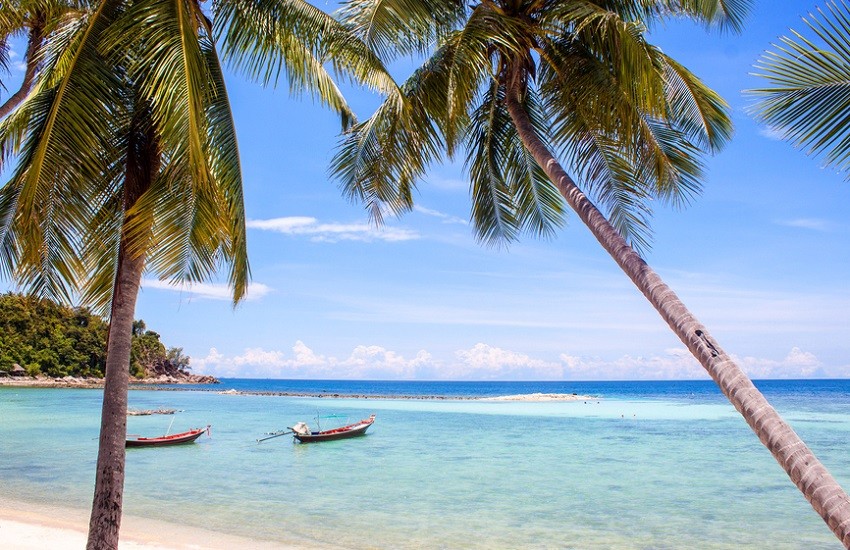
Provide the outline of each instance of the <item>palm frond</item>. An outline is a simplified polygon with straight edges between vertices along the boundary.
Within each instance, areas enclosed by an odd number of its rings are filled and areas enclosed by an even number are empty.
[[[669,105],[668,119],[675,120],[676,124],[690,140],[712,151],[719,151],[732,137],[732,126],[728,104],[716,93],[683,66],[665,54],[666,70],[666,94]]]
[[[569,47],[583,50],[584,54],[594,58],[607,69],[613,79],[617,80],[619,90],[628,96],[628,101],[653,116],[664,116],[664,79],[660,77],[665,68],[661,51],[648,43],[645,38],[645,26],[641,20],[631,21],[621,18],[619,14],[592,3],[593,2],[567,2],[556,8],[540,22],[547,34],[541,37],[544,42],[542,48],[550,54],[557,53],[545,44],[551,42],[570,42]],[[555,59],[555,66],[562,65]]]
[[[277,83],[283,73],[288,78],[291,92],[296,94],[306,92],[340,114],[344,129],[356,119],[325,66],[332,67],[335,74],[365,85],[384,94],[397,93],[397,87],[380,59],[347,28],[328,14],[301,0],[266,0],[259,2],[248,0],[231,0],[216,4],[215,34],[222,37],[222,55],[225,60],[232,61],[249,77],[266,85]]]
[[[465,2],[457,0],[445,0],[425,2],[417,0],[347,0],[337,14],[341,21],[374,52],[382,59],[388,61],[400,55],[423,54],[436,42],[440,42],[462,23],[467,10]]]
[[[641,104],[632,102],[634,96],[629,90],[631,83],[623,83],[604,61],[578,44],[563,40],[547,42],[543,56],[547,62],[540,72],[541,91],[546,111],[552,122],[554,142],[561,145],[561,153],[588,193],[606,214],[618,231],[638,249],[647,249],[650,241],[651,200],[660,199],[678,205],[686,204],[699,190],[699,178],[702,174],[701,150],[691,143],[689,134],[703,131],[703,118],[712,117],[711,122],[723,129],[724,116],[694,102],[706,100],[702,96],[682,98],[682,89],[668,83],[661,72],[652,72],[665,88],[660,116],[644,111]],[[690,84],[701,93],[697,82]]]
[[[9,53],[8,42],[5,37],[0,36],[0,71],[7,73],[9,68]],[[0,79],[0,89],[5,89],[2,79]]]
[[[215,92],[207,110],[210,132],[208,138],[208,150],[210,151],[212,172],[222,197],[227,227],[225,232],[226,238],[222,246],[223,256],[229,268],[229,282],[234,294],[234,303],[240,300],[246,293],[250,277],[250,269],[248,260],[246,226],[243,195],[242,175],[235,127],[222,69],[214,48],[207,51],[207,60]]]
[[[513,20],[482,5],[471,13],[466,25],[461,29],[448,34],[439,48],[401,87],[401,94],[388,97],[371,118],[345,134],[331,165],[331,173],[339,182],[346,196],[367,206],[373,219],[380,221],[385,206],[394,212],[402,212],[412,207],[412,190],[417,180],[431,163],[445,151],[450,157],[464,137],[474,101],[482,84],[496,77],[490,56],[499,50],[513,56],[523,49],[521,38],[525,23]]]
[[[331,164],[330,173],[339,181],[345,195],[350,199],[365,204],[374,220],[381,221],[384,205],[394,212],[402,212],[412,207],[412,189],[429,164],[438,158],[444,149],[452,152],[467,123],[469,106],[487,73],[489,64],[481,48],[468,44],[475,36],[458,31],[402,85],[398,95],[390,95],[371,117],[345,133]]]
[[[472,114],[466,138],[466,169],[471,179],[473,200],[472,218],[479,238],[490,246],[514,241],[524,231],[539,236],[551,236],[556,228],[563,223],[564,201],[523,143],[515,127],[505,104],[505,86],[494,79],[478,101],[478,107]],[[535,129],[543,140],[547,140],[547,122],[535,94],[531,91],[524,99],[523,104]]]
[[[564,224],[565,204],[563,198],[530,153],[514,127],[511,123],[511,133],[508,145],[508,177],[514,188],[518,221],[522,230],[544,238],[553,236],[556,229]],[[524,98],[523,106],[539,138],[545,143],[551,142],[551,135],[548,130],[549,122],[542,104],[535,90],[531,88]]]
[[[415,97],[389,97],[369,119],[354,126],[344,134],[331,163],[330,172],[339,183],[343,193],[350,200],[364,204],[375,223],[382,223],[384,209],[388,208],[396,214],[412,209],[412,192],[417,180],[425,171],[428,165],[439,157],[443,141],[424,105]]]
[[[750,9],[754,4],[754,0],[664,0],[665,7],[675,16],[687,16],[702,22],[708,26],[714,26],[736,32],[742,31]]]
[[[115,80],[97,50],[100,37],[114,17],[116,2],[104,2],[88,16],[71,21],[56,32],[45,53],[44,68],[35,88],[16,114],[5,121],[3,131],[4,147],[19,150],[18,165],[9,184],[11,193],[4,205],[14,211],[10,219],[5,215],[4,257],[15,262],[16,277],[21,284],[42,295],[67,302],[76,291],[76,286],[84,270],[81,254],[82,244],[80,235],[91,217],[91,209],[98,196],[97,188],[104,172],[103,151],[108,149],[111,134],[108,93]],[[17,257],[10,256],[11,250],[17,250]],[[6,246],[14,240],[15,246]],[[26,131],[22,123],[26,119]]]
[[[514,194],[505,172],[508,164],[508,145],[513,128],[509,115],[504,107],[504,86],[494,79],[489,89],[484,93],[479,106],[471,115],[469,129],[466,135],[466,148],[467,152],[466,167],[471,179],[473,204],[472,217],[479,239],[489,245],[512,241],[516,239],[519,228],[514,201]]]
[[[750,109],[754,115],[797,147],[805,148],[808,155],[825,155],[826,164],[850,175],[850,89],[850,6],[829,2],[826,11],[820,9],[804,21],[816,38],[810,39],[792,30],[794,37],[782,37],[775,51],[766,51],[756,64],[757,75],[767,80],[771,86],[748,91],[761,99]]]
[[[212,186],[204,140],[207,130],[204,107],[212,95],[209,85],[210,76],[202,53],[203,43],[211,41],[201,25],[203,14],[197,10],[198,3],[185,0],[140,0],[131,4],[130,8],[111,28],[106,48],[117,56],[126,57],[128,77],[138,85],[141,95],[150,103],[154,125],[163,148],[172,155],[184,157],[193,170],[192,176],[198,186]]]
[[[118,262],[120,241],[124,219],[123,196],[120,190],[125,176],[123,156],[120,156],[104,177],[103,200],[93,206],[88,228],[84,235],[82,254],[85,264],[85,277],[80,289],[80,301],[102,315],[110,314]]]

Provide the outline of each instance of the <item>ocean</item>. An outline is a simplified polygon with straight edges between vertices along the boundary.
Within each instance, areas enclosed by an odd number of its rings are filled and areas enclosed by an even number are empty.
[[[128,433],[155,435],[211,424],[211,434],[188,446],[128,449],[124,514],[293,546],[394,549],[420,548],[709,549],[836,549],[842,546],[712,382],[445,382],[261,380],[225,379],[221,385],[167,391],[131,390],[130,407],[138,409],[178,408],[178,414],[129,417]],[[83,510],[91,505],[101,397],[99,390],[0,387],[0,493],[13,501]],[[850,380],[809,380],[805,381],[757,381],[757,385],[844,487],[850,487]],[[354,421],[374,413],[378,418],[365,437],[311,445],[295,444],[288,435],[257,444],[259,438],[300,421],[315,422],[315,416],[345,416]],[[475,398],[535,393],[574,393],[592,398],[568,402],[488,401]],[[275,395],[280,393],[312,394],[312,398]]]

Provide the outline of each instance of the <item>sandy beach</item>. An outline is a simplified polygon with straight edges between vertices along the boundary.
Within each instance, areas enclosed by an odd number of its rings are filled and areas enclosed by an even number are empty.
[[[88,510],[74,510],[14,501],[0,497],[0,548],[7,550],[79,550],[85,548],[87,536]],[[301,548],[320,548],[315,545],[274,543],[238,537],[217,532],[126,515],[122,520],[119,548],[123,550],[221,550],[237,548],[248,548],[260,550],[275,550]]]

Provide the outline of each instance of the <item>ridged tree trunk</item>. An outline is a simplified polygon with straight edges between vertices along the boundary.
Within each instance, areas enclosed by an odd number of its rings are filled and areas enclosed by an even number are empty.
[[[28,45],[25,54],[26,67],[24,77],[20,88],[3,103],[0,107],[0,120],[8,114],[19,104],[20,104],[30,91],[35,78],[38,65],[38,54],[44,38],[44,17],[36,14],[35,19],[31,24],[28,41]]]
[[[125,472],[125,450],[130,360],[135,306],[145,262],[145,255],[131,256],[128,251],[126,231],[122,229],[112,303],[108,339],[100,437],[94,495],[88,535],[87,550],[117,550],[122,511]],[[159,168],[160,158],[156,139],[143,114],[136,117],[130,139],[125,183],[123,207],[125,214],[150,186]]]
[[[602,245],[626,273],[705,369],[779,463],[802,493],[846,547],[850,549],[850,499],[843,489],[789,425],[785,422],[742,370],[720,347],[676,295],[631,247],[575,184],[536,133],[520,101],[522,88],[515,83],[506,93],[506,105],[522,141],[566,200]]]

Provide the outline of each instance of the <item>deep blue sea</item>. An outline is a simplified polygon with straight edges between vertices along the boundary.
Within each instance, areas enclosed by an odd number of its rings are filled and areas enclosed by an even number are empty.
[[[124,514],[176,523],[298,547],[325,546],[344,548],[460,548],[795,549],[842,548],[837,540],[712,382],[441,382],[260,380],[226,379],[219,385],[168,391],[132,390],[129,404],[135,409],[176,408],[179,414],[129,417],[127,431],[150,436],[210,424],[213,433],[194,444],[169,448],[128,450]],[[100,390],[0,388],[0,498],[86,510],[91,501],[101,398]],[[759,381],[755,383],[847,490],[850,485],[850,381],[846,380]],[[318,416],[361,418],[376,412],[376,422],[364,438],[309,445],[294,444],[288,436],[257,443],[265,434]],[[570,402],[487,401],[475,398],[536,393],[578,394],[589,398]],[[312,398],[274,395],[281,393],[312,394]]]

